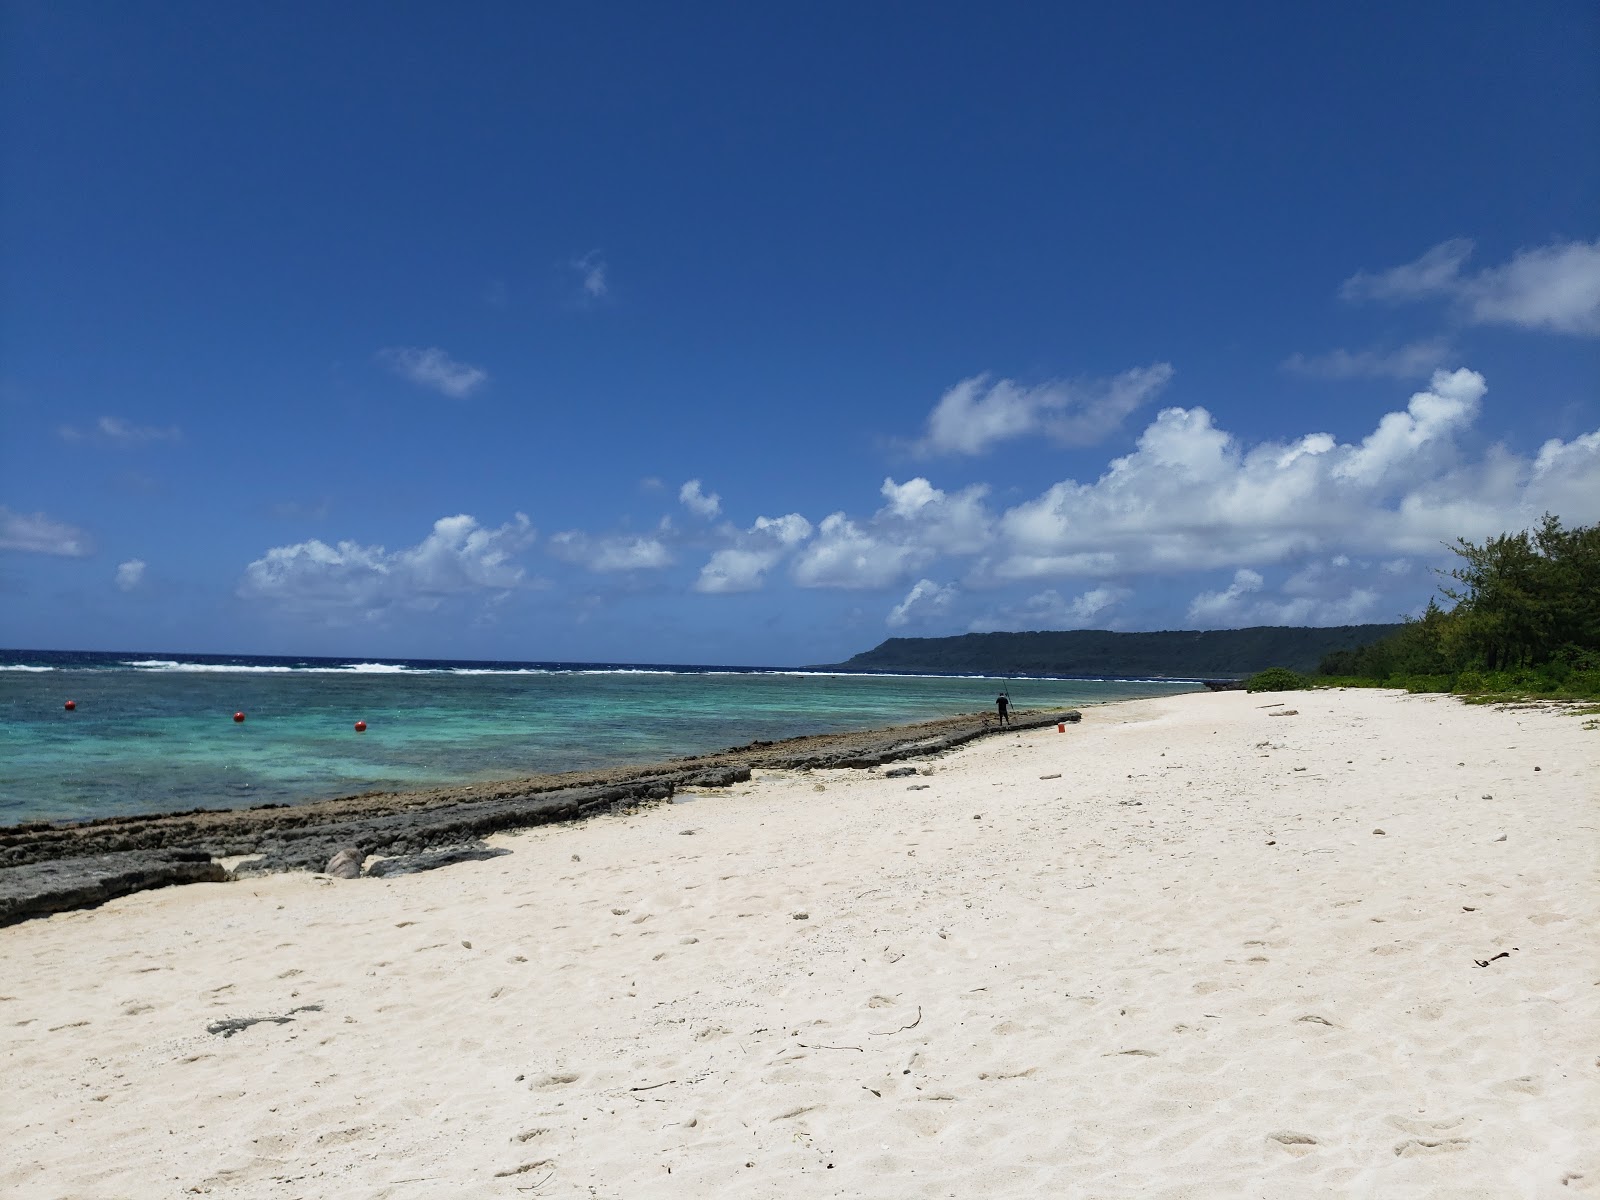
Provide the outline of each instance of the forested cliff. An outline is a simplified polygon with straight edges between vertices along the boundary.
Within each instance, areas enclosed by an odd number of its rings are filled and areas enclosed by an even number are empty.
[[[834,668],[843,671],[925,672],[971,674],[1019,674],[1209,678],[1243,676],[1275,665],[1310,672],[1331,652],[1363,647],[1395,633],[1400,625],[1372,624],[1319,628],[1267,626],[1233,630],[1136,632],[1093,630],[969,634],[939,638],[892,638]]]

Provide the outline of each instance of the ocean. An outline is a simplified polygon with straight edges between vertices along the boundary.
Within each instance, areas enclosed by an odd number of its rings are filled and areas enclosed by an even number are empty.
[[[880,727],[992,708],[995,695],[1005,687],[1019,709],[1076,706],[1198,690],[1193,681],[873,675],[739,667],[354,659],[0,650],[0,824],[311,801],[376,789],[402,789],[647,762],[791,736]]]

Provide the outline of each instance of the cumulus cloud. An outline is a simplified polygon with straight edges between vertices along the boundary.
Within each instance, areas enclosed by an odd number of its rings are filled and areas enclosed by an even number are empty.
[[[485,384],[489,377],[484,369],[455,360],[440,348],[393,347],[379,350],[377,360],[390,371],[414,384],[440,393],[452,399],[464,399]]]
[[[1600,517],[1600,435],[1550,442],[1533,462],[1496,447],[1475,462],[1464,458],[1457,436],[1470,426],[1486,388],[1482,377],[1471,371],[1437,372],[1428,389],[1413,395],[1404,412],[1390,413],[1358,444],[1340,443],[1327,432],[1249,446],[1215,425],[1210,413],[1201,408],[1164,410],[1143,433],[1134,452],[1114,461],[1096,482],[1063,481],[999,517],[999,545],[981,568],[990,580],[1181,571],[1276,562],[1332,550],[1437,556],[1440,544],[1458,535],[1476,537],[1531,524],[1546,507],[1575,522]]]
[[[841,511],[825,517],[818,528],[817,538],[796,559],[792,574],[795,581],[802,586],[868,589],[890,586],[931,560],[935,556],[931,548],[905,542],[895,543],[876,536],[871,530],[860,527]]]
[[[1464,368],[1453,372],[1435,372],[1429,390],[1412,395],[1405,412],[1385,413],[1373,433],[1332,467],[1334,478],[1353,480],[1368,486],[1380,486],[1385,479],[1401,477],[1399,469],[1412,470],[1420,453],[1427,447],[1447,444],[1453,434],[1468,426],[1478,413],[1480,401],[1487,389],[1484,377]]]
[[[415,546],[392,552],[382,547],[345,540],[331,546],[318,539],[271,549],[247,566],[238,590],[242,597],[272,602],[292,612],[362,610],[374,617],[393,607],[434,608],[447,596],[504,591],[521,585],[525,573],[512,559],[537,537],[526,515],[517,512],[513,520],[493,530],[480,525],[474,517],[465,514],[438,519],[427,536]]]
[[[954,586],[940,585],[924,577],[915,584],[900,603],[891,608],[885,623],[891,627],[903,627],[915,617],[919,619],[936,618],[947,614],[958,593]]]
[[[974,620],[969,628],[974,632],[1015,632],[1045,630],[1079,629],[1105,623],[1112,612],[1133,594],[1129,589],[1103,585],[1069,598],[1052,588],[1028,597],[1019,605]]]
[[[1129,414],[1155,397],[1173,375],[1170,364],[1159,363],[1127,371],[1110,379],[1078,382],[1051,381],[1031,387],[985,375],[964,379],[944,393],[928,417],[926,431],[913,447],[921,454],[981,454],[999,442],[1040,434],[1061,445],[1086,445],[1096,443],[1115,431]]]
[[[1285,369],[1304,376],[1329,379],[1369,377],[1402,379],[1425,378],[1449,356],[1451,349],[1446,339],[1436,338],[1413,342],[1391,350],[1370,349],[1353,352],[1342,348],[1318,355],[1292,354],[1283,364]]]
[[[88,430],[69,425],[58,426],[58,436],[69,442],[80,442],[92,437],[100,441],[123,446],[130,446],[159,441],[178,441],[182,439],[181,429],[176,426],[159,427],[138,425],[123,418],[108,415],[100,417]]]
[[[721,511],[721,496],[714,493],[707,495],[702,490],[702,480],[693,478],[682,485],[679,491],[679,501],[692,512],[699,516],[709,519],[716,517]]]
[[[795,582],[804,587],[867,589],[896,585],[943,555],[970,555],[986,547],[992,532],[992,518],[985,503],[987,485],[974,485],[953,494],[933,486],[926,478],[918,477],[901,484],[887,477],[879,490],[887,503],[865,522],[857,523],[842,512],[829,515],[818,528],[818,536],[796,557],[791,574]]]
[[[1521,250],[1504,264],[1472,273],[1465,267],[1475,248],[1470,239],[1456,239],[1436,245],[1415,261],[1379,272],[1360,272],[1345,281],[1339,292],[1346,300],[1400,302],[1438,297],[1451,301],[1466,320],[1483,324],[1499,324],[1585,336],[1600,336],[1600,242],[1567,241]]]
[[[115,576],[115,584],[121,591],[128,592],[136,590],[142,583],[146,572],[147,566],[146,562],[140,559],[134,558],[121,563],[117,566]]]
[[[0,505],[0,549],[65,557],[85,557],[93,550],[92,541],[84,531],[75,526],[48,516],[41,512],[29,514],[17,512]]]
[[[640,535],[592,536],[579,531],[566,531],[550,536],[548,548],[552,554],[596,572],[607,573],[635,570],[652,570],[670,566],[674,560],[666,546],[657,538]]]
[[[702,569],[694,585],[694,590],[708,594],[728,594],[758,590],[763,586],[766,574],[796,547],[812,536],[814,528],[801,514],[792,513],[778,518],[758,517],[749,530],[736,535],[734,544],[715,551]]]

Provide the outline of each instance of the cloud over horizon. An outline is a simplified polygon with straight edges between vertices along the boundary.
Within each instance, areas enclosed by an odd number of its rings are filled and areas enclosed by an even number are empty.
[[[368,618],[377,618],[392,608],[433,609],[446,597],[511,590],[523,582],[524,570],[511,559],[535,540],[536,533],[525,514],[517,513],[512,520],[493,530],[480,525],[474,517],[464,514],[437,519],[428,535],[414,546],[390,553],[384,547],[345,540],[331,546],[319,539],[273,548],[247,565],[236,592],[241,598],[268,601],[285,610],[310,615],[332,615],[359,610]]]

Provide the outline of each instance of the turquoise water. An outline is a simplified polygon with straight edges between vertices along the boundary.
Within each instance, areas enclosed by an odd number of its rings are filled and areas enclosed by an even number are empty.
[[[1194,690],[1195,683],[839,675],[738,670],[347,662],[338,660],[206,659],[196,656],[53,655],[0,652],[0,824],[314,800],[366,790],[425,786],[659,760],[767,739],[880,726],[991,708],[998,689],[1006,686],[1018,708],[1069,706]]]

